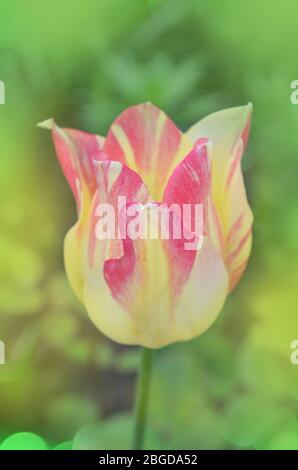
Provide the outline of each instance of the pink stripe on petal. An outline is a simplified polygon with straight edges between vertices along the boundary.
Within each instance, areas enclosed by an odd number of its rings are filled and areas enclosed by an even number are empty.
[[[248,258],[247,258],[237,267],[233,269],[230,273],[229,286],[229,291],[232,291],[239,281],[243,274],[246,268],[248,262]]]
[[[108,154],[110,160],[116,160],[126,164],[130,168],[139,173],[155,200],[160,200],[164,186],[172,170],[182,159],[188,152],[191,148],[191,144],[170,119],[165,114],[165,113],[150,103],[144,103],[127,109],[114,121],[108,133],[103,150]]]
[[[110,288],[112,295],[117,302],[124,307],[127,312],[131,312],[135,292],[142,287],[144,280],[144,273],[142,269],[138,269],[137,257],[133,241],[129,239],[123,239],[123,256],[119,259],[110,259],[105,261],[104,266],[104,276],[107,283]]]
[[[104,139],[99,136],[85,132],[72,129],[63,129],[54,124],[52,130],[53,140],[58,158],[65,176],[70,186],[76,200],[78,207],[81,207],[80,194],[83,186],[86,186],[92,195],[95,191],[96,187],[95,166],[94,162],[105,158],[102,149]]]
[[[141,317],[146,316],[155,304],[163,303],[161,299],[167,299],[169,295],[167,271],[167,262],[160,239],[152,240],[149,237],[132,239],[129,230],[129,224],[136,217],[126,214],[124,219],[124,210],[120,215],[122,228],[124,227],[123,234],[125,231],[126,237],[123,241],[123,256],[119,259],[110,259],[105,262],[104,267],[104,276],[114,298],[134,319],[142,325]],[[133,205],[145,217],[152,206],[158,206],[158,204],[151,203],[150,205],[138,204]],[[132,206],[129,204],[126,209],[127,210]],[[153,314],[159,314],[156,310]]]
[[[93,198],[90,210],[88,237],[88,261],[87,265],[89,270],[103,269],[104,262],[113,258],[119,259],[124,255],[123,241],[117,236],[121,234],[121,223],[122,211],[127,208],[123,206],[124,202],[129,203],[144,203],[148,201],[148,192],[139,175],[119,162],[109,161],[97,163],[97,180],[98,188]],[[108,204],[115,215],[115,239],[98,239],[96,235],[96,227],[100,216],[97,211],[100,204]]]
[[[243,154],[245,151],[247,146],[251,128],[252,109],[251,107],[247,119],[246,124],[244,128],[242,133],[241,138],[243,142]]]
[[[244,213],[241,213],[231,227],[227,235],[226,240],[227,245],[229,246],[229,244],[233,244],[236,238],[238,233],[242,226],[244,217]]]
[[[233,260],[241,253],[241,250],[245,244],[249,239],[249,238],[251,235],[251,228],[249,228],[247,232],[245,234],[238,242],[237,246],[235,247],[234,247],[233,251],[229,252],[226,258],[228,265],[230,265]]]
[[[199,235],[207,234],[209,225],[209,199],[211,187],[211,182],[210,167],[207,149],[209,143],[207,139],[201,139],[195,144],[193,149],[186,157],[176,168],[170,177],[164,192],[163,202],[169,206],[177,203],[181,210],[181,215],[185,209],[184,204],[189,204],[191,208],[191,220],[187,222],[183,218],[183,231],[181,239],[175,240],[172,235],[169,241],[165,242],[165,247],[169,261],[172,291],[173,297],[177,297],[186,282],[191,271],[197,255],[196,249],[191,250],[186,249],[187,237],[194,228],[195,204],[203,204],[203,233],[195,236],[193,241],[198,241]]]
[[[216,225],[212,225],[213,238],[221,236],[222,240],[218,243],[231,277],[234,270],[244,258],[247,259],[250,253],[251,239],[252,213],[247,200],[241,167],[241,158],[246,147],[249,135],[252,111],[252,107],[250,103],[246,106],[227,109],[210,115],[195,124],[187,133],[188,137],[194,141],[202,136],[207,136],[212,143],[212,198],[220,224],[220,231],[215,231]],[[233,263],[228,258],[230,252],[235,252]],[[241,245],[241,240],[247,236],[247,242]],[[233,281],[229,284],[236,285]],[[241,249],[237,249],[240,243]]]
[[[126,160],[124,152],[114,133],[112,129],[110,129],[107,136],[104,146],[104,152],[108,155],[110,159],[114,161],[118,161],[124,164],[126,163]]]
[[[203,204],[206,200],[210,192],[211,179],[210,170],[210,166],[208,158],[207,148],[209,143],[207,139],[200,139],[194,146],[194,147],[184,159],[175,169],[169,179],[163,195],[163,201],[169,205],[173,203],[181,204]]]
[[[228,191],[231,184],[234,176],[236,172],[238,165],[240,164],[243,153],[243,142],[241,138],[238,143],[238,145],[235,151],[235,155],[230,164],[226,181],[226,190]]]

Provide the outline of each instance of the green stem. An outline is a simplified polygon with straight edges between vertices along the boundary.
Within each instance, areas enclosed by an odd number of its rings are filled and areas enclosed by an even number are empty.
[[[142,449],[145,431],[147,414],[148,402],[150,383],[152,364],[152,360],[153,352],[151,349],[143,348],[141,362],[138,379],[136,398],[135,413],[135,424],[133,442],[133,450],[140,450]]]

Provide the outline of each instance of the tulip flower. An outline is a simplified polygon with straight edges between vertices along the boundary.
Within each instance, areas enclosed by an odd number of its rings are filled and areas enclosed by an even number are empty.
[[[98,329],[111,339],[124,344],[158,348],[171,343],[190,339],[199,336],[212,325],[221,310],[227,296],[239,281],[246,267],[251,247],[252,213],[247,201],[241,168],[241,159],[248,140],[251,114],[251,105],[226,109],[210,115],[195,124],[183,134],[165,113],[150,103],[144,103],[127,109],[113,122],[105,138],[77,130],[59,128],[52,119],[43,123],[43,127],[50,128],[59,162],[72,191],[77,205],[78,220],[66,235],[64,246],[65,268],[72,288],[84,305],[91,319]],[[185,250],[185,240],[177,240],[171,236],[167,239],[99,239],[95,233],[98,220],[96,209],[102,202],[116,207],[119,197],[125,197],[128,205],[134,204],[146,211],[151,204],[176,204],[179,208],[186,204],[201,204],[203,208],[203,242],[198,250]]]

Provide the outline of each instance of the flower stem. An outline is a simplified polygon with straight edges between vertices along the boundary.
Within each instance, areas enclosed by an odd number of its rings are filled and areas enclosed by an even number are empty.
[[[146,423],[150,383],[153,351],[151,349],[143,348],[142,353],[141,361],[138,378],[136,397],[135,412],[135,423],[133,441],[133,450],[141,450],[143,445]]]

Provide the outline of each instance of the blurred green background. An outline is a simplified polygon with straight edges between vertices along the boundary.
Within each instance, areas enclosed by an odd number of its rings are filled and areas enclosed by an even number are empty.
[[[55,157],[49,134],[37,128],[36,123],[53,115],[60,125],[105,134],[112,120],[127,106],[149,100],[164,109],[183,130],[205,115],[218,109],[252,102],[254,106],[252,133],[243,166],[249,197],[255,216],[253,252],[247,272],[235,292],[229,298],[219,319],[205,335],[188,343],[176,344],[156,352],[146,446],[157,449],[208,448],[298,449],[298,367],[290,363],[290,343],[298,337],[297,285],[298,267],[298,219],[297,200],[298,152],[298,107],[290,103],[290,83],[298,77],[298,63],[296,55],[298,5],[296,1],[268,2],[237,0],[50,0],[0,0],[0,78],[6,85],[6,104],[0,106],[0,282],[0,339],[6,343],[6,365],[0,367],[0,448],[128,448],[132,424],[130,415],[140,350],[113,344],[96,330],[68,286],[64,272],[62,246],[64,235],[76,218],[74,202]],[[22,431],[34,434],[14,435]]]

